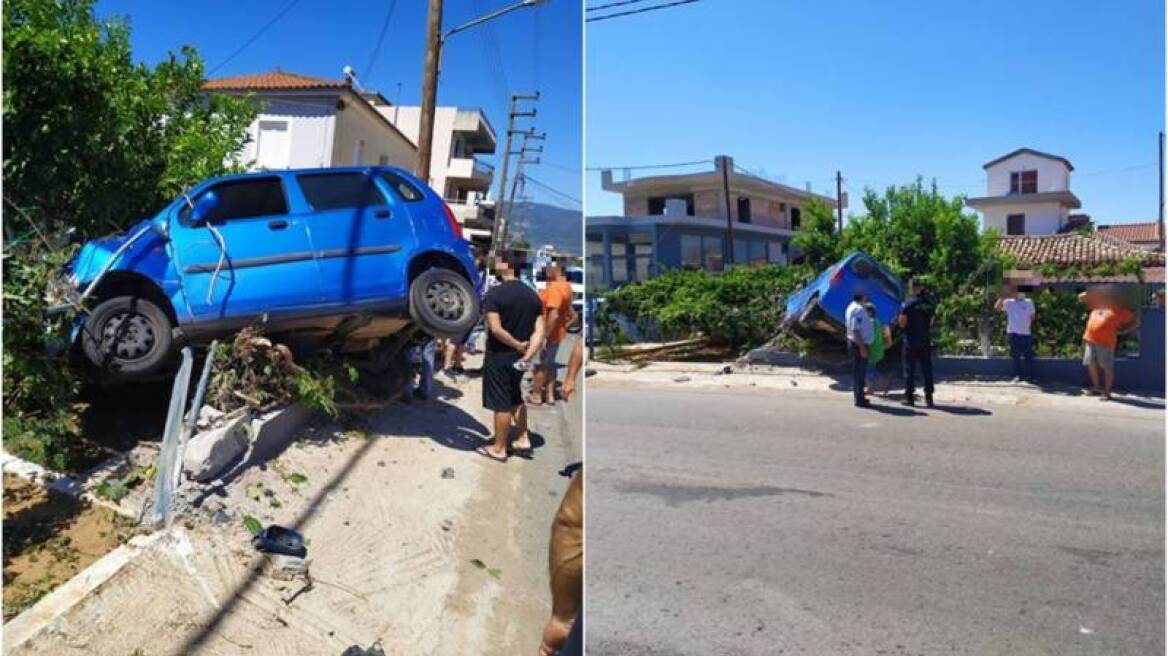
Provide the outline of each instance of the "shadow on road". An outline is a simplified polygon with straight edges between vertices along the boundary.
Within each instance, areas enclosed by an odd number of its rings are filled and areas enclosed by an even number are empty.
[[[894,416],[908,417],[921,416],[927,416],[927,414],[908,407],[883,405],[882,404],[872,403],[867,409]]]
[[[971,406],[936,404],[933,410],[950,414],[964,416],[990,416],[994,413],[988,410]]]

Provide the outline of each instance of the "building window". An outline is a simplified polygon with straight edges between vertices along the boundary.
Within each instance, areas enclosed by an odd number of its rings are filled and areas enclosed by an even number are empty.
[[[590,236],[586,241],[586,284],[589,291],[598,291],[605,289],[604,271],[603,242],[599,239]]]
[[[703,245],[703,261],[706,270],[713,271],[722,271],[724,267],[724,260],[723,239],[714,237],[705,237],[702,239]]]
[[[776,264],[780,264],[785,263],[785,255],[782,242],[776,241],[772,241],[767,243],[768,256],[767,259],[769,263]]]
[[[704,237],[684,233],[681,238],[682,264],[683,268],[693,270],[705,269],[711,271],[722,271],[724,267],[723,240],[718,237]]]
[[[736,238],[734,241],[734,255],[733,264],[740,265],[747,263],[748,259],[748,243],[746,239]]]
[[[1007,235],[1025,235],[1025,214],[1012,214],[1007,216]]]
[[[750,197],[738,197],[737,202],[738,221],[742,223],[751,223],[751,212]]]
[[[767,242],[760,240],[753,240],[749,242],[747,262],[752,266],[761,266],[767,264]]]
[[[1029,194],[1037,193],[1037,170],[1026,170],[1028,171],[1011,172],[1010,177],[1010,195]]]
[[[693,194],[683,194],[683,195],[660,197],[648,197],[648,215],[664,215],[666,209],[667,201],[672,200],[681,200],[685,201],[685,215],[690,216],[694,216],[694,198]]]
[[[790,210],[791,218],[791,230],[799,230],[801,223],[801,212],[800,208],[792,206]]]

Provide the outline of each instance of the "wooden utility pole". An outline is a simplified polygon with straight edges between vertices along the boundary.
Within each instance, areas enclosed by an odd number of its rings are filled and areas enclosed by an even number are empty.
[[[498,191],[496,195],[496,207],[495,218],[493,223],[490,250],[490,255],[494,256],[498,254],[503,234],[502,230],[509,209],[506,205],[505,201],[507,194],[507,181],[513,136],[525,133],[515,130],[515,122],[518,117],[536,117],[536,109],[526,112],[522,112],[518,109],[520,100],[538,100],[539,92],[532,94],[518,94],[512,95],[511,100],[503,161],[501,166]]]
[[[842,236],[843,226],[843,216],[842,193],[842,174],[837,170],[836,174],[837,196],[837,213],[838,233]]]
[[[443,0],[429,0],[427,20],[426,47],[423,66],[421,104],[417,160],[415,175],[429,184],[431,178],[430,173],[436,98],[442,42],[441,26],[442,24]]]
[[[725,251],[729,265],[735,264],[734,249],[733,226],[733,217],[730,199],[729,184],[729,170],[731,160],[729,156],[722,155],[715,158],[721,171],[727,224],[727,247]]]

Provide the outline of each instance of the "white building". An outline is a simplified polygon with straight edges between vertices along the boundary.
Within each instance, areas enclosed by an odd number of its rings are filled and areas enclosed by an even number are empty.
[[[489,238],[494,216],[494,202],[488,199],[494,173],[493,166],[478,157],[495,153],[497,144],[495,131],[485,115],[480,109],[468,109],[452,107],[437,107],[435,113],[429,185],[443,197],[463,226],[467,238],[480,243]],[[375,103],[377,109],[416,144],[420,130],[420,106],[397,106]]]
[[[377,110],[370,94],[360,95],[346,82],[316,78],[304,75],[276,71],[272,72],[220,78],[208,81],[203,88],[209,91],[239,95],[249,94],[264,105],[262,112],[248,129],[251,139],[244,149],[241,159],[255,169],[280,169],[362,165],[394,165],[411,171],[416,163],[416,145]],[[374,94],[378,103],[390,104]]]
[[[1065,158],[1026,148],[1022,148],[986,163],[983,167],[987,175],[987,196],[967,199],[966,204],[982,214],[982,229],[997,228],[1003,235],[1035,235],[1056,234],[1070,222],[1070,210],[1082,207],[1079,200],[1068,188],[1073,165]]]

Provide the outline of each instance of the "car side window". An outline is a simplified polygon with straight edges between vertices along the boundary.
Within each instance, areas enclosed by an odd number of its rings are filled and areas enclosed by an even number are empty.
[[[385,183],[399,195],[404,200],[408,202],[413,202],[422,200],[423,196],[422,192],[402,177],[390,172],[381,172],[380,174]]]
[[[317,211],[357,208],[376,205],[386,205],[388,201],[383,192],[375,185],[372,177],[360,172],[347,172],[341,173],[308,174],[297,176],[297,180],[308,203]]]
[[[213,190],[218,196],[218,202],[207,218],[208,222],[217,223],[239,219],[288,214],[288,207],[281,180],[275,177],[263,177],[228,181],[217,184],[204,191],[192,200],[195,205],[201,197]],[[184,224],[190,221],[191,205],[185,205],[180,213],[180,219]]]

